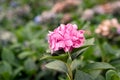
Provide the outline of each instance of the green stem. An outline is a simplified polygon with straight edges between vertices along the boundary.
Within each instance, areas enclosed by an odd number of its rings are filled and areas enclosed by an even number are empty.
[[[69,79],[69,80],[73,80],[73,76],[72,71],[70,65],[71,67],[72,60],[70,52],[68,52],[68,56],[69,56],[67,63],[68,72],[67,75]]]
[[[67,72],[67,76],[69,80],[72,80],[69,74]]]
[[[68,52],[69,59],[68,57],[69,61],[73,62],[72,61],[72,60],[70,52]]]
[[[72,71],[70,67],[70,65],[68,65],[68,72],[69,78],[68,76],[69,80],[73,80],[73,76]]]

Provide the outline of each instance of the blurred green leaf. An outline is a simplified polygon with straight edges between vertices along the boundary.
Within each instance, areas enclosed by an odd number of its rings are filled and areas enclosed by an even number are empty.
[[[21,59],[23,59],[30,56],[34,54],[33,52],[29,51],[25,51],[21,53],[17,56]]]
[[[45,39],[32,39],[30,42],[31,45],[35,45],[34,46],[39,48],[40,47],[47,47],[48,44],[45,42]],[[40,45],[41,44],[43,45]]]
[[[76,58],[82,53],[89,48],[87,47],[81,49],[77,51],[75,51],[75,52],[71,54],[72,59],[75,59]]]
[[[41,58],[39,59],[42,60],[47,59],[51,59],[58,60],[67,61],[68,57],[68,54],[62,54],[58,56],[45,55]]]
[[[98,76],[95,80],[105,80],[103,76],[99,75]]]
[[[53,61],[45,65],[47,68],[55,70],[62,72],[68,73],[67,65],[63,62],[58,60],[54,60],[56,61]]]
[[[71,67],[72,71],[78,68],[82,62],[80,60],[74,59],[76,60],[73,60],[70,67]]]
[[[85,66],[84,69],[87,70],[95,70],[108,69],[115,69],[115,67],[114,67],[108,63],[102,62],[93,62],[95,63],[90,63]]]
[[[120,70],[120,60],[114,60],[110,62],[112,66],[113,65],[119,72]]]
[[[35,73],[37,69],[37,67],[34,61],[30,58],[29,58],[24,62],[24,66],[26,73],[28,73],[30,75]]]
[[[119,77],[120,79],[120,72],[118,72]]]
[[[85,61],[88,60],[95,60],[97,58],[96,55],[97,54],[99,54],[99,52],[97,49],[98,52],[95,52],[96,46],[92,46],[90,47],[86,50],[84,52],[82,55],[83,56]]]
[[[20,75],[20,73],[24,68],[20,66],[19,68],[18,66],[18,68],[14,70],[13,75],[13,77],[16,77],[19,73]]]
[[[84,45],[81,47],[84,47],[94,45],[95,39],[93,38],[89,38],[91,39],[86,39]]]
[[[106,73],[106,80],[120,80],[120,77],[119,77],[117,72],[113,70],[108,70]]]
[[[91,76],[88,74],[79,70],[77,70],[75,74],[75,79],[73,80],[93,80]]]
[[[0,63],[0,74],[3,78],[5,80],[10,80],[11,78],[12,72],[12,68],[10,64],[4,61]]]
[[[89,73],[93,79],[95,79],[100,75],[101,71],[102,70],[91,70],[86,72]]]
[[[106,53],[108,53],[114,55],[116,54],[116,52],[106,41],[103,45],[103,47]]]
[[[2,60],[6,61],[11,64],[15,66],[19,66],[18,65],[16,62],[15,56],[12,51],[7,48],[3,48],[2,55],[1,54]]]

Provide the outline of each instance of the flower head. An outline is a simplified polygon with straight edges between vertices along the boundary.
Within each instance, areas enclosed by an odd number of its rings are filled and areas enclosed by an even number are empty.
[[[77,48],[81,47],[84,43],[85,39],[84,34],[84,30],[76,30],[78,29],[77,25],[73,24],[75,25],[71,24],[67,24],[67,25],[62,24],[52,32],[49,32],[48,36],[48,40],[49,46],[51,50],[52,54],[54,51],[57,51],[61,49],[62,49],[66,52],[68,52],[72,50],[73,48]]]
[[[116,18],[112,18],[114,19],[109,19],[102,21],[101,25],[100,23],[97,29],[96,27],[95,33],[99,34],[105,37],[110,38],[117,37],[114,35],[119,34],[120,34],[120,24]]]

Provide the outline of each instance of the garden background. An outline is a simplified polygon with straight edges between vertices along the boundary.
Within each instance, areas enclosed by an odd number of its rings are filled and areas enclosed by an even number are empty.
[[[65,59],[65,55],[64,54],[61,56],[60,52],[56,52],[53,54],[51,54],[49,47],[47,34],[51,31],[52,31],[56,28],[61,24],[65,24],[70,23],[75,24],[77,25],[79,29],[81,29],[85,30],[85,36],[86,40],[88,40],[87,44],[92,46],[82,49],[83,51],[79,52],[80,56],[76,58],[73,65],[78,66],[74,68],[80,71],[75,74],[76,79],[73,80],[120,80],[120,16],[120,0],[0,0],[0,80],[69,80],[66,76],[63,70],[58,71],[52,70],[57,67],[59,66],[54,65],[53,69],[49,69],[45,66],[47,63],[57,59]],[[52,57],[49,56],[54,56]]]

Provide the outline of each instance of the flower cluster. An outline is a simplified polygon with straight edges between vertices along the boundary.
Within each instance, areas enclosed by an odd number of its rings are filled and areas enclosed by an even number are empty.
[[[118,13],[119,14],[120,13],[119,8],[120,10],[120,1],[116,1],[114,2],[106,3],[101,5],[97,5],[92,8],[88,9],[87,8],[84,12],[83,10],[82,17],[82,19],[87,20],[91,20],[95,15],[96,14],[111,14]]]
[[[104,20],[98,27],[95,31],[96,33],[102,35],[102,36],[106,36],[106,37],[110,38],[114,36],[114,34],[118,34],[119,33],[120,25],[118,22],[119,21],[115,18],[114,18],[110,20]],[[116,32],[112,32],[112,29],[116,29],[117,31]]]
[[[48,10],[50,11],[45,11],[40,14],[42,15],[39,15],[34,18],[34,22],[37,23],[41,23],[39,24],[49,22],[53,21],[51,22],[57,22],[55,21],[57,17],[58,19],[59,17],[58,18],[59,14],[59,13],[66,13],[66,14],[63,15],[63,17],[60,22],[64,24],[69,23],[72,19],[72,15],[70,14],[68,14],[68,12],[74,9],[76,9],[81,2],[80,0],[60,0],[56,1],[58,0],[54,1],[57,2],[53,5],[52,9]],[[67,13],[65,12],[67,11]]]
[[[63,12],[67,10],[71,10],[70,9],[78,6],[80,2],[79,0],[63,0],[65,1],[61,1],[55,4],[52,9],[53,12],[58,13]]]
[[[73,24],[75,25],[71,24],[67,24],[67,25],[62,24],[52,32],[49,32],[48,37],[49,46],[51,50],[52,54],[54,51],[57,51],[61,49],[62,49],[66,52],[68,52],[72,50],[73,48],[77,48],[81,47],[84,43],[85,39],[84,34],[84,30],[76,30],[78,29],[77,25]]]

